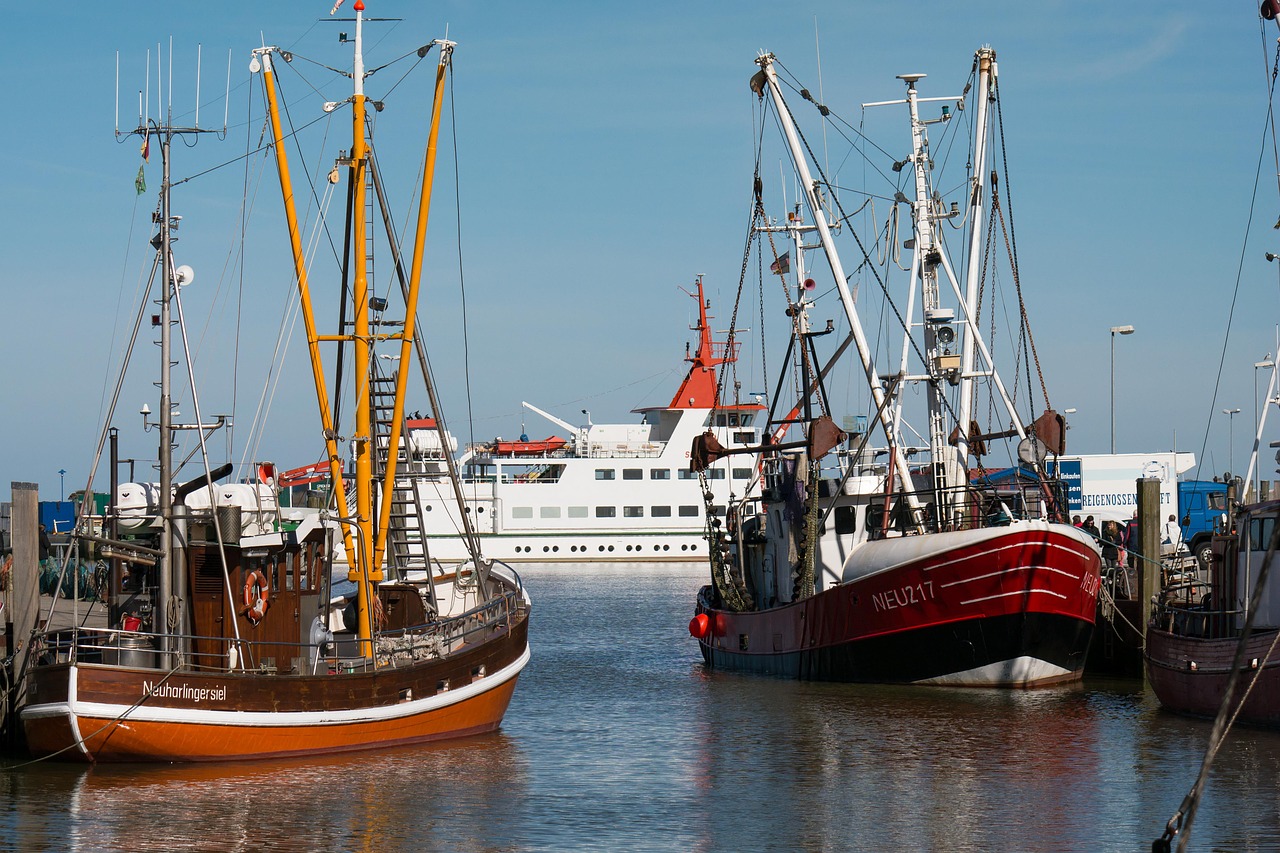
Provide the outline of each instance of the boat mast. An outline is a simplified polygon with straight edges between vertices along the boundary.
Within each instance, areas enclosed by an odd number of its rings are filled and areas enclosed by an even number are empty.
[[[911,479],[904,452],[898,439],[889,408],[885,405],[886,391],[875,367],[870,348],[857,312],[825,215],[790,113],[783,98],[773,64],[775,57],[770,53],[764,53],[755,60],[761,68],[780,122],[809,207],[819,234],[826,258],[830,267],[877,411],[877,416],[892,450],[892,464],[898,480],[908,491],[906,498],[915,516],[919,519],[920,501],[908,490]]]
[[[978,71],[976,101],[975,137],[969,209],[970,235],[965,282],[965,309],[967,318],[976,318],[983,229],[982,225],[985,197],[986,160],[988,136],[987,130],[989,91],[996,74],[995,51],[985,46],[976,52]],[[961,375],[963,379],[960,396],[958,419],[959,426],[957,448],[961,464],[967,463],[969,448],[969,424],[972,419],[974,391],[972,378],[974,366],[976,329],[970,329],[963,337],[961,355]]]
[[[352,294],[354,310],[352,343],[355,384],[355,424],[352,439],[355,473],[356,501],[356,521],[362,546],[358,553],[348,552],[348,579],[357,585],[358,636],[362,655],[372,655],[372,599],[376,594],[372,584],[383,579],[381,564],[373,561],[371,553],[375,535],[373,513],[373,459],[374,443],[372,425],[370,374],[372,347],[370,332],[366,218],[362,214],[352,217],[352,249],[355,266]],[[368,147],[364,132],[366,109],[363,83],[365,74],[362,46],[364,2],[357,0],[353,6],[356,20],[353,57],[352,140],[350,162],[353,197],[358,205],[363,205],[366,193]],[[388,447],[388,456],[394,459],[395,447]]]
[[[335,501],[341,516],[346,514],[347,502],[342,466],[342,457],[337,445],[337,435],[330,406],[319,343],[322,339],[317,330],[291,181],[274,80],[272,54],[280,50],[275,47],[254,49],[251,70],[261,70],[272,133],[272,142],[282,194],[310,360],[321,421],[321,425]],[[341,526],[346,553],[351,556],[355,551],[351,527],[344,522]]]
[[[437,40],[440,52],[435,84],[433,105],[424,162],[419,207],[406,301],[406,310],[396,377],[396,387],[382,491],[384,497],[380,509],[372,565],[381,567],[389,533],[392,502],[389,497],[395,493],[398,453],[404,419],[404,406],[411,355],[416,341],[416,323],[423,262],[437,152],[437,142],[446,76],[455,43],[447,40]],[[469,551],[477,556],[478,546],[462,496],[458,494],[460,515],[463,521]],[[428,376],[427,385],[437,425],[443,421],[435,396],[433,384]],[[449,458],[450,478],[456,485],[458,479]],[[442,446],[447,448],[445,431],[439,426]],[[370,412],[371,402],[365,401],[361,408]],[[357,280],[363,275],[364,265],[360,264]]]
[[[920,74],[897,75],[906,83],[912,138],[912,160],[914,167],[915,201],[912,207],[918,263],[912,263],[920,280],[922,310],[924,321],[924,344],[927,372],[930,376],[927,399],[931,456],[933,463],[933,488],[938,492],[939,506],[946,489],[964,483],[962,459],[948,440],[945,368],[940,362],[941,350],[940,332],[954,319],[954,312],[941,306],[937,269],[943,264],[943,252],[936,242],[934,219],[943,214],[936,209],[931,196],[929,155],[926,124],[949,119],[949,113],[939,120],[921,121],[916,83],[926,75]]]

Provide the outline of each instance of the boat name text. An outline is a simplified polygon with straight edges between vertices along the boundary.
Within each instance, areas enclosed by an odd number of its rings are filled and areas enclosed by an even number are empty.
[[[872,593],[871,597],[875,611],[880,612],[917,604],[934,599],[933,584],[932,580],[889,590],[878,593]]]
[[[227,689],[226,685],[215,687],[194,687],[185,682],[179,685],[163,683],[153,684],[148,681],[143,681],[143,693],[155,698],[179,699],[192,701],[197,704],[205,700],[216,701],[225,701],[227,697]]]

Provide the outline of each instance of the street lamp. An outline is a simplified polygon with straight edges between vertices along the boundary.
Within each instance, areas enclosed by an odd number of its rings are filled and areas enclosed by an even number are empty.
[[[1229,444],[1228,467],[1229,471],[1234,468],[1233,453],[1233,429],[1234,415],[1242,411],[1238,408],[1232,408],[1228,409],[1223,409],[1222,413],[1229,415]]]
[[[1110,327],[1111,341],[1111,453],[1116,454],[1115,432],[1115,335],[1132,335],[1136,329],[1131,325]]]
[[[65,477],[66,469],[59,469],[60,481],[60,501],[65,501]]]

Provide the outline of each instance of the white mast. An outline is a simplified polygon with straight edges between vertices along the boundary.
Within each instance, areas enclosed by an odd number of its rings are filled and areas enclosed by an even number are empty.
[[[967,318],[977,317],[978,270],[980,261],[983,230],[982,225],[984,212],[987,142],[987,123],[989,90],[996,71],[994,50],[985,47],[977,50],[978,79],[977,83],[973,177],[968,215],[970,226],[970,238],[965,282],[966,286],[965,302]],[[973,400],[973,382],[968,380],[962,383],[958,417],[959,425],[958,447],[961,464],[966,463],[968,456],[968,426],[972,418]],[[971,378],[975,357],[975,330],[969,330],[963,337],[961,357],[961,376]]]
[[[828,225],[790,114],[781,93],[773,65],[774,57],[771,53],[765,53],[756,60],[761,67],[786,137],[793,161],[801,180],[801,187],[813,217],[840,297],[883,430],[892,449],[892,464],[899,480],[908,490],[907,500],[913,510],[919,510],[919,501],[909,493],[911,479],[904,452],[899,442],[888,407],[884,405],[886,392],[876,370],[869,345],[847,284],[847,280]]]

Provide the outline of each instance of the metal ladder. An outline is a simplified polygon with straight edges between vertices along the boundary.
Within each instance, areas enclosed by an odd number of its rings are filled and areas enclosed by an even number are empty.
[[[388,565],[401,574],[406,571],[430,569],[422,532],[424,528],[423,511],[414,477],[407,471],[410,455],[405,449],[408,443],[407,429],[402,426],[401,445],[396,448],[397,470],[396,484],[391,497],[392,502],[387,539]],[[380,483],[385,474],[390,452],[391,419],[394,409],[395,377],[374,376],[370,379],[375,468]]]

